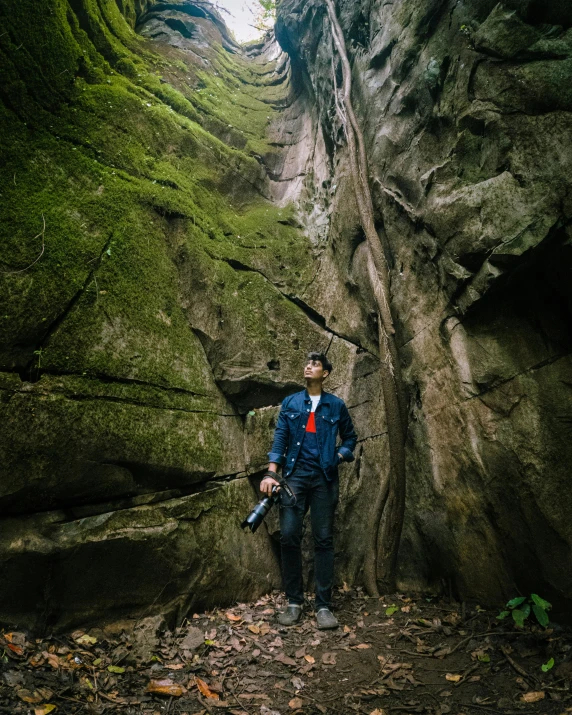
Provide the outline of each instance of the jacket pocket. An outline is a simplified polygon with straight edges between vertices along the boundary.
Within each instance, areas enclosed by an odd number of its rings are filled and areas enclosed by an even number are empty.
[[[340,417],[338,416],[332,416],[334,417],[326,416],[322,416],[322,418],[325,424],[329,427],[337,427],[338,423],[339,423]]]

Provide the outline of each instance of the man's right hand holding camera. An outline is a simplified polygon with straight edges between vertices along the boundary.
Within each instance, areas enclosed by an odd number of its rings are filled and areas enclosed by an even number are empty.
[[[270,497],[272,495],[272,491],[273,487],[281,488],[277,479],[278,475],[276,469],[272,469],[272,467],[277,465],[270,465],[269,469],[266,473],[264,478],[260,484],[260,492],[266,496]],[[272,474],[276,475],[276,478],[272,476]]]

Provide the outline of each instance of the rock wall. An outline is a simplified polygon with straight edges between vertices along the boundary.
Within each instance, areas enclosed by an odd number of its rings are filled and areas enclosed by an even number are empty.
[[[60,0],[56,3],[7,0],[0,8],[0,153],[0,189],[4,220],[0,226],[0,564],[0,622],[49,630],[163,611],[178,620],[192,609],[250,598],[279,585],[276,514],[255,536],[240,533],[239,523],[254,502],[281,399],[299,388],[305,352],[326,349],[335,366],[328,389],[347,400],[359,437],[355,463],[342,467],[337,542],[337,581],[360,582],[374,493],[388,473],[386,433],[378,374],[377,330],[342,129],[335,110],[335,84],[341,79],[323,4],[317,0],[281,0],[276,38],[241,50],[211,3],[204,1]],[[557,600],[572,596],[569,470],[572,420],[570,352],[571,96],[572,20],[567,4],[419,1],[404,3],[341,1],[337,4],[354,70],[354,101],[366,138],[379,229],[390,262],[401,357],[410,403],[407,518],[399,561],[401,588],[451,590],[456,596],[494,602],[530,589]]]
[[[570,474],[572,406],[571,316],[572,308],[572,144],[572,11],[569,3],[420,0],[396,2],[338,0],[337,6],[353,68],[355,108],[366,138],[372,188],[380,233],[391,268],[393,305],[398,324],[401,359],[410,400],[407,518],[399,559],[401,587],[419,589],[443,586],[458,596],[497,602],[517,592],[540,591],[559,601],[572,597],[572,547]],[[279,42],[290,55],[308,106],[317,114],[331,164],[330,241],[339,249],[338,260],[362,295],[362,306],[372,306],[362,289],[366,284],[363,250],[349,179],[343,131],[336,115],[335,90],[341,83],[341,68],[334,54],[325,5],[319,1],[281,0],[276,31]]]
[[[314,115],[300,128],[295,117],[304,100],[292,85],[288,59],[273,42],[243,51],[236,45],[214,7],[208,2],[156,3],[61,0],[57,3],[7,2],[1,7],[0,70],[2,240],[0,244],[0,345],[0,560],[5,577],[0,585],[0,622],[50,630],[161,610],[180,618],[190,609],[255,597],[280,584],[275,542],[263,528],[255,536],[240,533],[239,524],[257,500],[256,485],[265,464],[280,400],[299,388],[306,351],[327,349],[336,367],[330,388],[353,402],[363,442],[382,430],[358,406],[375,386],[376,357],[368,350],[360,305],[332,261],[320,216],[306,216],[301,203],[304,169],[324,154]],[[303,146],[279,138],[295,126],[307,136]],[[340,325],[323,310],[324,299],[340,308]],[[317,144],[311,161],[300,149]]]

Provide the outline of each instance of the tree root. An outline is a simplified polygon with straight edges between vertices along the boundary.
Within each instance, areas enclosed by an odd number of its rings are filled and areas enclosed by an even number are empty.
[[[368,179],[368,166],[363,134],[357,121],[351,100],[351,71],[342,30],[338,20],[333,0],[325,0],[328,12],[334,44],[341,60],[343,77],[342,102],[338,99],[335,86],[337,112],[344,127],[347,140],[351,172],[360,220],[369,249],[368,272],[378,311],[379,339],[381,366],[380,370],[387,424],[390,461],[388,484],[381,487],[376,500],[364,564],[364,584],[370,596],[379,596],[379,583],[386,592],[394,589],[396,565],[405,509],[405,441],[407,417],[407,410],[395,338],[395,329],[391,310],[389,269],[375,223],[372,199]]]

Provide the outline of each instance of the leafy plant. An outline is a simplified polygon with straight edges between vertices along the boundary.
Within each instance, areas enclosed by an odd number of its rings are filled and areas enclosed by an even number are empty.
[[[541,626],[546,627],[549,623],[549,618],[547,611],[553,606],[548,602],[536,594],[532,594],[528,597],[524,596],[514,598],[508,601],[505,608],[509,610],[503,610],[497,617],[498,620],[502,620],[511,614],[515,624],[519,627],[523,627],[525,621],[532,612]]]
[[[256,0],[253,4],[257,10],[255,10],[255,19],[254,26],[259,30],[264,32],[274,26],[276,15],[276,2],[273,0]]]

